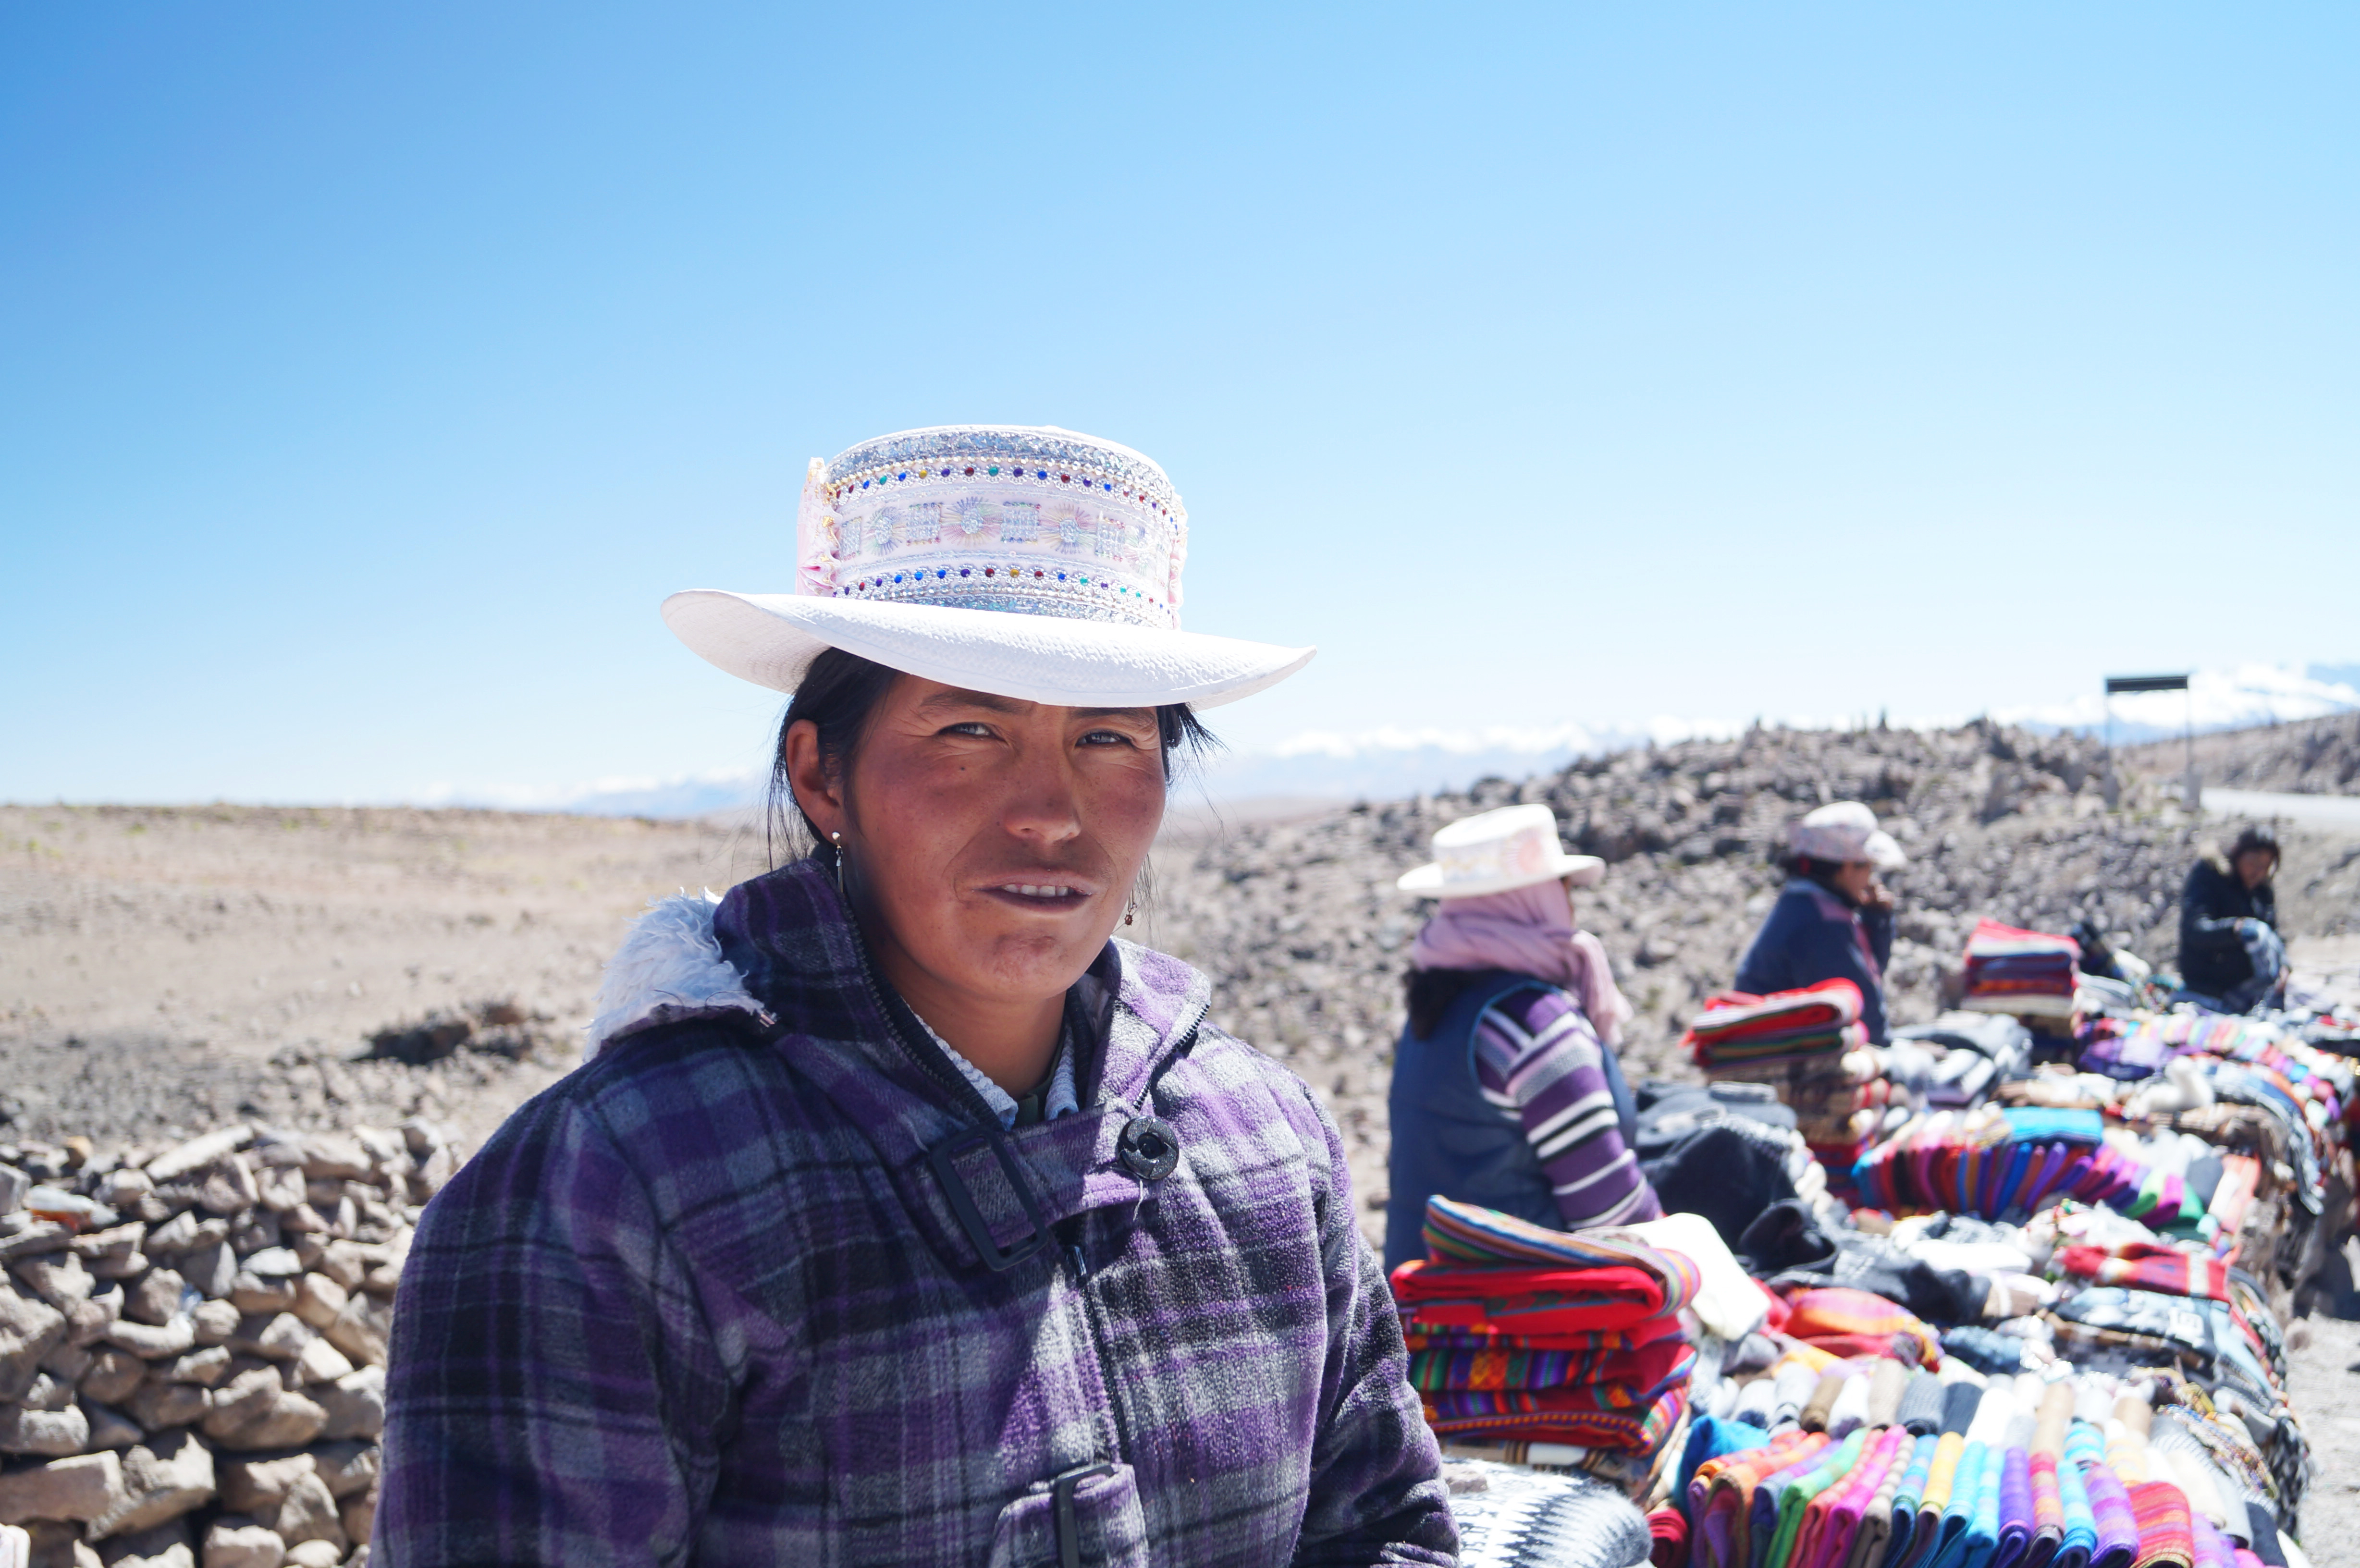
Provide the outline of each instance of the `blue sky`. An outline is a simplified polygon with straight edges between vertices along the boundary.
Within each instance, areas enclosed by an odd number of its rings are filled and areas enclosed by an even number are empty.
[[[1961,713],[2068,700],[2118,670],[2348,663],[2360,505],[2360,11],[2169,7],[947,8],[15,5],[0,26],[0,800],[352,800],[746,768],[759,762],[779,704],[679,648],[654,613],[675,587],[787,588],[803,464],[883,430],[969,419],[1056,423],[1130,442],[1163,462],[1190,505],[1189,626],[1323,648],[1295,681],[1213,716],[1240,749],[1383,725],[1637,727],[1657,718]]]

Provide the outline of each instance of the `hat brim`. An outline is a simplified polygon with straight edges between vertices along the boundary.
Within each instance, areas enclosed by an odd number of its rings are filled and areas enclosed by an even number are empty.
[[[788,594],[743,594],[713,589],[674,593],[661,604],[664,622],[687,647],[715,666],[738,678],[784,692],[793,691],[819,653],[833,646],[892,669],[961,688],[1052,705],[1088,707],[1216,706],[1263,691],[1304,667],[1317,648],[1279,647],[1214,636],[1016,612]]]
[[[1439,898],[1477,897],[1570,877],[1576,887],[1594,886],[1602,879],[1606,864],[1600,857],[1559,853],[1555,856],[1550,868],[1535,874],[1459,883],[1444,891],[1443,868],[1437,861],[1415,867],[1397,879],[1397,889],[1420,897]]]
[[[1908,857],[1889,833],[1879,829],[1869,835],[1865,847],[1866,857],[1878,871],[1890,871],[1900,869],[1908,864]]]

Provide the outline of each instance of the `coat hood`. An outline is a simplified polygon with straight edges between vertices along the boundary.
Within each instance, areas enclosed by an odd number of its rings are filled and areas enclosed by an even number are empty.
[[[634,921],[621,946],[604,966],[595,1015],[588,1029],[584,1060],[595,1059],[609,1041],[638,1029],[692,1018],[743,1013],[763,1018],[761,1006],[745,987],[743,975],[726,960],[715,931],[715,918],[723,898],[707,890],[699,895],[682,894],[650,900],[647,910]]]

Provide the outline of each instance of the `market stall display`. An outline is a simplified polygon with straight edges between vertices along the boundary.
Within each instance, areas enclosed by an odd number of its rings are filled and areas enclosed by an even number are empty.
[[[1677,1106],[1700,1127],[1730,1123],[1751,1094],[1772,1094],[1830,1176],[1825,1189],[1771,1196],[1723,1247],[1738,1214],[1671,1214],[1652,1241],[1622,1229],[1525,1238],[1479,1212],[1429,1211],[1434,1261],[1397,1271],[1394,1283],[1432,1421],[1452,1453],[1577,1472],[1617,1486],[1646,1521],[1648,1558],[1666,1568],[2131,1568],[2308,1563],[2300,1537],[2311,1446],[2286,1397],[2285,1321],[2352,1223],[2354,1072],[2336,1019],[2147,1009],[2146,994],[2075,985],[2072,941],[1983,922],[1968,946],[1966,1008],[1873,1050],[1854,1040],[1841,989],[1711,999],[1684,1038],[1710,1091],[1643,1084],[1642,1105]],[[1718,1332],[1702,1316],[1706,1276],[1727,1259],[1754,1291],[1760,1320]],[[1534,1420],[1554,1404],[1611,1404],[1624,1414],[1613,1428]],[[1625,1336],[1540,1356],[1539,1323]],[[1440,1361],[1437,1334],[1473,1330],[1492,1348]],[[1477,1407],[1462,1401],[1488,1379],[1523,1395]],[[1551,1247],[1561,1267],[1545,1284],[1528,1270]],[[1678,1258],[1687,1246],[1699,1283],[1683,1297]]]

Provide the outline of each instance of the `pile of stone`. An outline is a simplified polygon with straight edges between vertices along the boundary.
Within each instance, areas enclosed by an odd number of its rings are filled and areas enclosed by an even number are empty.
[[[399,1128],[295,1133],[238,1124],[169,1148],[99,1154],[79,1138],[61,1146],[0,1149],[0,1521],[27,1530],[35,1568],[277,1568],[365,1563],[378,1478],[386,1352],[397,1285],[419,1209],[455,1168],[454,1149],[437,1126],[414,1121]]]

